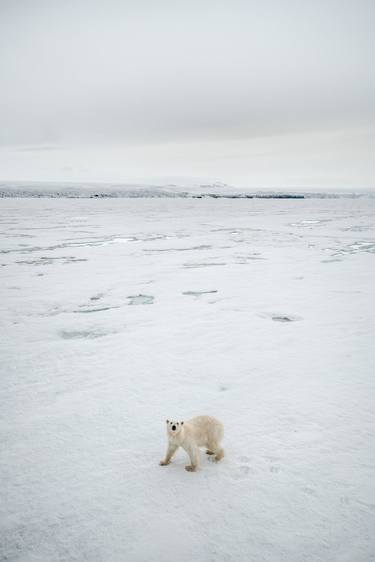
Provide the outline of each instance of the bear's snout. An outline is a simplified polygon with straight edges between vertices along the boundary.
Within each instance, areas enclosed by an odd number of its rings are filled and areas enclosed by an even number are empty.
[[[174,431],[176,430],[176,425],[172,425],[172,429],[171,427],[172,431]]]

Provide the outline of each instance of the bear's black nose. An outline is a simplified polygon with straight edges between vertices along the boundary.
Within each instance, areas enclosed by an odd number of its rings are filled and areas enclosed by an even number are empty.
[[[175,429],[176,431],[176,427],[174,424],[172,427],[173,432]]]

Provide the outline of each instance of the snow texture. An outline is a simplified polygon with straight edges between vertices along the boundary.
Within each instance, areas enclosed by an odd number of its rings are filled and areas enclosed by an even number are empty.
[[[374,477],[375,379],[374,375],[375,199],[229,200],[169,198],[165,199],[12,199],[1,199],[1,371],[0,560],[22,562],[93,561],[166,562],[312,562],[323,561],[368,562],[375,559],[375,496]],[[209,463],[202,450],[202,469],[196,473],[185,472],[186,455],[182,450],[168,467],[158,466],[166,449],[165,418],[184,420],[198,414],[212,415],[224,421],[226,458],[219,464]]]

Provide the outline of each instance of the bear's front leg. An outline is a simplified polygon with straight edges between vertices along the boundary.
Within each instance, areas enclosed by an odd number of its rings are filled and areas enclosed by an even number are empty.
[[[161,463],[158,463],[162,466],[165,466],[169,464],[173,456],[177,450],[178,449],[178,445],[170,444],[169,443],[165,459],[159,462]]]
[[[195,447],[187,449],[187,451],[189,455],[191,464],[186,466],[185,467],[186,470],[191,472],[195,472],[199,467],[199,451],[198,447]]]

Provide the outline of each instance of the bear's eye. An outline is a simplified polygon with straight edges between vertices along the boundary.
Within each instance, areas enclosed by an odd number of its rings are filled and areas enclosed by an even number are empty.
[[[179,425],[179,422],[177,422],[177,425]]]

